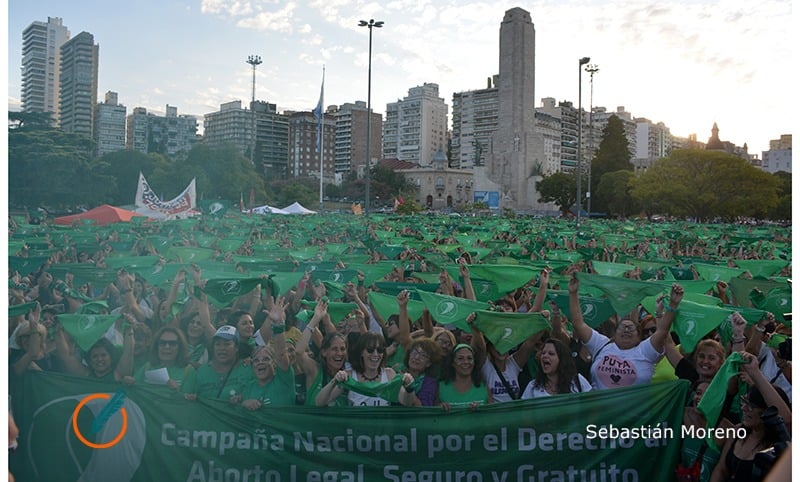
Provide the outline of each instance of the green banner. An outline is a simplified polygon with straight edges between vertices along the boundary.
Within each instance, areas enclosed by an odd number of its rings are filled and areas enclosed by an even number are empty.
[[[664,482],[673,481],[683,435],[680,424],[689,383],[681,381],[481,406],[474,412],[467,408],[445,412],[440,408],[363,407],[349,408],[266,407],[256,411],[246,411],[220,401],[188,401],[165,388],[135,385],[127,388],[124,404],[95,436],[90,429],[95,418],[120,386],[49,373],[32,373],[24,379],[23,393],[15,394],[14,414],[20,429],[20,448],[8,459],[17,480],[34,481],[73,480],[100,481],[276,481],[287,482],[314,481],[474,481],[613,480]],[[92,444],[109,444],[122,432],[124,418],[125,434],[110,448],[90,449],[76,434]],[[87,400],[98,393],[103,398]]]

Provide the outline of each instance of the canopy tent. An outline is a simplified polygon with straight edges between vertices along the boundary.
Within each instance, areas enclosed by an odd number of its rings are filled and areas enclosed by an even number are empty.
[[[60,225],[71,225],[75,222],[83,223],[87,223],[99,225],[104,225],[121,222],[128,222],[135,216],[147,217],[135,212],[108,205],[102,205],[85,212],[56,218],[54,222]]]
[[[244,211],[245,213],[262,214],[260,215],[269,214],[291,214],[281,209],[267,205],[256,207],[249,210]]]
[[[289,214],[316,214],[316,212],[303,207],[300,203],[296,202],[282,209]]]
[[[300,203],[296,202],[282,209],[266,205],[257,207],[244,211],[245,213],[262,214],[276,214],[293,215],[316,214],[316,212],[303,207]]]

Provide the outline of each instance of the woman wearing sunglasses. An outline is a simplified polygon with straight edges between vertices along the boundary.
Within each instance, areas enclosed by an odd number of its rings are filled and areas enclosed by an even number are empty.
[[[666,341],[671,325],[674,320],[683,296],[683,288],[677,283],[672,285],[665,314],[657,319],[655,333],[643,340],[640,325],[629,319],[623,319],[618,323],[613,337],[609,338],[599,333],[584,322],[582,309],[580,305],[578,294],[580,283],[577,277],[573,275],[568,284],[570,315],[576,337],[593,353],[593,361],[591,369],[592,384],[595,389],[605,389],[646,384],[650,383],[655,370],[655,366],[664,354]]]
[[[333,380],[321,390],[316,398],[316,406],[325,406],[342,394],[344,390],[339,384],[350,378],[358,382],[372,382],[387,383],[395,377],[396,373],[392,368],[385,367],[386,357],[385,341],[382,335],[374,332],[368,332],[361,335],[355,343],[350,357],[351,370],[341,370],[337,372]],[[389,406],[390,402],[382,398],[369,396],[350,391],[348,395],[349,406]]]
[[[195,369],[189,362],[189,358],[186,339],[181,331],[171,326],[165,326],[157,331],[153,339],[149,360],[140,367],[132,380],[128,377],[124,380],[130,384],[134,380],[138,383],[163,384],[173,390],[178,390],[189,372]],[[164,375],[169,376],[166,380]]]

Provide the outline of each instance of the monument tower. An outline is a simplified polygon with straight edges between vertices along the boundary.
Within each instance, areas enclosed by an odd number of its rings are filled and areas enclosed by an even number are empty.
[[[539,206],[535,183],[539,179],[541,164],[544,159],[543,138],[535,132],[535,29],[528,11],[517,7],[506,11],[500,28],[498,92],[499,100],[498,125],[490,143],[486,169],[476,173],[477,190],[499,191],[500,207],[521,210],[535,209]]]

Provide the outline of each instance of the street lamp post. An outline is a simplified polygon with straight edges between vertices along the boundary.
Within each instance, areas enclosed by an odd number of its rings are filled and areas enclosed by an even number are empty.
[[[587,212],[591,214],[591,195],[592,183],[591,179],[592,171],[592,165],[594,154],[594,139],[595,133],[593,123],[593,77],[595,73],[599,71],[599,67],[595,64],[588,64],[585,69],[586,72],[590,73],[590,98],[589,119],[590,139],[589,148],[590,158],[588,166],[587,195],[586,193],[587,201]]]
[[[372,31],[373,27],[380,28],[384,25],[384,21],[377,21],[370,19],[369,21],[359,20],[359,27],[367,27],[369,31],[368,71],[368,88],[367,111],[366,153],[365,176],[365,187],[364,214],[369,214],[370,194],[370,170],[371,164],[370,160],[371,150],[371,63],[372,41]]]
[[[578,134],[577,151],[576,201],[576,227],[580,228],[580,212],[582,203],[581,200],[581,181],[582,159],[581,153],[582,121],[582,66],[586,64],[590,61],[590,57],[584,57],[579,60],[578,72],[579,76],[579,92],[578,115]]]
[[[252,66],[252,99],[250,107],[251,111],[251,132],[252,142],[250,156],[250,160],[253,165],[255,165],[255,152],[256,144],[255,121],[255,97],[256,75],[256,67],[262,63],[261,57],[257,55],[250,55],[246,62]]]

